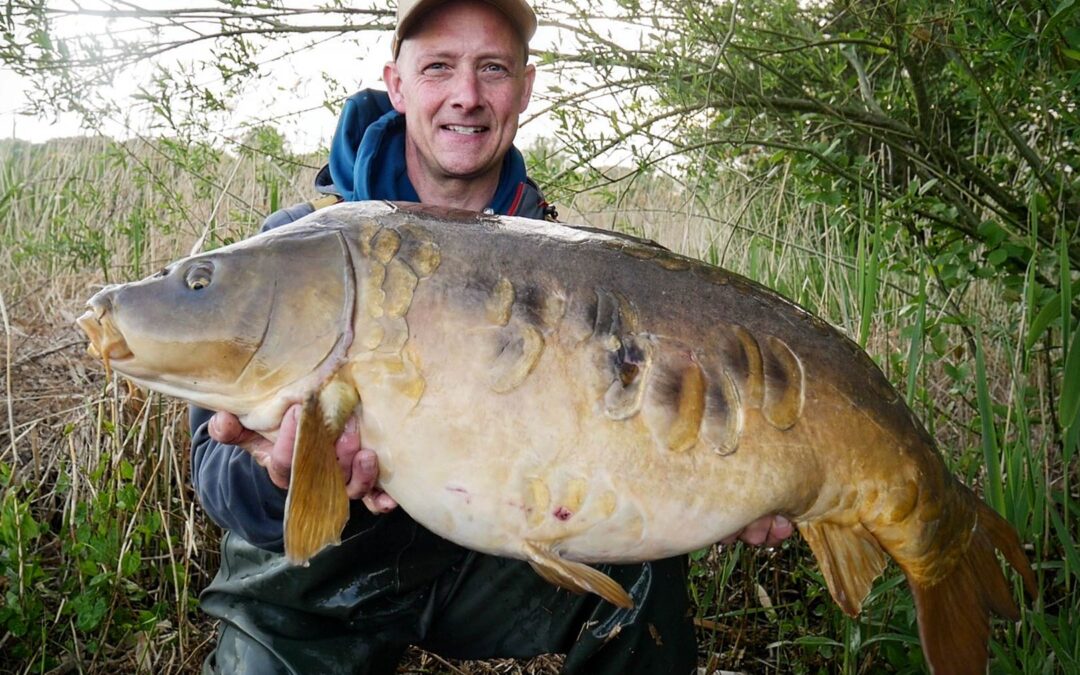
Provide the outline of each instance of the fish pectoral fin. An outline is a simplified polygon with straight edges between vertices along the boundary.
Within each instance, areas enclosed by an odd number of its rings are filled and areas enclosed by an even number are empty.
[[[871,589],[873,581],[884,571],[887,560],[886,555],[875,537],[859,523],[843,524],[819,521],[798,524],[799,530],[810,546],[821,569],[832,597],[848,615],[855,616],[860,612],[862,603]]]
[[[540,576],[550,583],[575,593],[593,592],[617,607],[629,609],[634,607],[634,602],[622,586],[605,574],[585,564],[563,559],[546,545],[535,542],[526,542],[524,549],[529,563]]]
[[[309,396],[303,405],[297,427],[284,522],[284,541],[286,557],[294,564],[304,564],[326,546],[339,544],[341,533],[349,516],[349,500],[345,490],[345,483],[336,456],[335,443],[358,400],[355,389],[335,379],[319,393]]]

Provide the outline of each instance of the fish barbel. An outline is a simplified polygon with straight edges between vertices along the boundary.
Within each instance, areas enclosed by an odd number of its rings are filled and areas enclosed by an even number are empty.
[[[577,592],[596,592],[620,607],[633,603],[624,589],[587,563],[644,561],[688,552],[718,541],[765,514],[785,514],[808,541],[835,602],[854,616],[890,556],[902,567],[914,595],[924,652],[935,673],[984,673],[991,612],[1015,620],[1020,614],[994,552],[1000,550],[1034,596],[1035,579],[1012,526],[948,473],[933,441],[867,354],[836,330],[783,297],[742,277],[632,237],[556,224],[410,205],[363,201],[323,209],[298,222],[218,250],[182,259],[143,281],[107,287],[94,296],[79,323],[106,364],[142,386],[212,409],[235,413],[244,425],[272,439],[288,406],[302,402],[285,522],[286,554],[300,564],[339,538],[349,508],[332,444],[355,412],[364,444],[378,454],[381,486],[417,521],[441,536],[474,550],[526,560],[548,581]]]

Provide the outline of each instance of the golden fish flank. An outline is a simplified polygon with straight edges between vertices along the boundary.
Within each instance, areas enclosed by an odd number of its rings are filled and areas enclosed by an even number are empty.
[[[511,282],[505,278],[500,278],[496,283],[485,305],[486,317],[489,322],[498,326],[506,326],[510,319],[515,298],[514,288]]]
[[[743,426],[743,410],[738,389],[728,370],[720,370],[710,388],[700,439],[720,455],[729,455],[737,449]]]
[[[772,336],[766,336],[765,343],[764,373],[765,379],[763,412],[769,423],[780,429],[788,429],[798,421],[802,411],[804,393],[802,365],[799,360],[785,343]]]
[[[723,538],[764,514],[786,514],[808,541],[833,598],[849,613],[857,612],[889,555],[902,567],[915,598],[924,652],[935,672],[983,673],[990,614],[1020,617],[994,552],[1001,552],[1034,595],[1034,577],[1012,527],[948,473],[931,439],[876,366],[849,339],[776,294],[734,274],[671,253],[647,241],[547,223],[381,203],[353,203],[333,207],[259,237],[170,265],[161,276],[100,291],[80,321],[100,356],[138,383],[210,408],[234,412],[249,429],[272,434],[291,403],[304,402],[286,524],[288,556],[301,562],[335,539],[343,524],[343,483],[332,450],[346,410],[358,410],[364,444],[378,452],[383,487],[420,523],[463,546],[529,561],[545,579],[578,592],[595,592],[623,608],[634,603],[627,591],[584,563],[644,561],[693,550]],[[196,290],[184,283],[190,269],[209,270]],[[316,302],[302,289],[319,289]]]
[[[375,261],[371,261],[367,268],[367,273],[361,276],[362,284],[360,295],[370,317],[377,318],[383,316],[386,293],[382,286],[386,278],[386,266]]]
[[[394,258],[385,265],[386,273],[382,288],[385,294],[384,307],[386,314],[391,317],[403,317],[407,311],[412,299],[413,292],[418,282],[417,276],[405,262]]]
[[[359,345],[368,350],[375,350],[382,343],[385,332],[381,324],[374,322],[369,322],[361,329],[356,338]]]
[[[632,336],[627,336],[615,351],[614,362],[615,375],[604,396],[605,414],[613,420],[622,420],[634,416],[641,410],[652,363],[652,343],[647,339],[642,339]]]
[[[409,336],[409,330],[406,318],[395,316],[382,316],[377,320],[382,328],[383,336],[382,340],[376,348],[377,351],[390,354],[399,354],[405,346]]]
[[[419,278],[425,278],[433,274],[438,267],[440,261],[439,248],[434,242],[426,240],[419,240],[412,237],[409,241],[412,245],[404,257],[405,261]]]
[[[521,385],[533,370],[540,358],[545,344],[543,335],[534,327],[520,320],[515,320],[506,328],[499,331],[499,338],[496,344],[496,355],[491,366],[491,387],[495,392],[504,393],[512,390]]]
[[[371,257],[376,261],[384,265],[389,263],[397,252],[400,245],[401,240],[400,236],[396,230],[391,228],[382,228],[373,237],[371,243]]]
[[[548,508],[550,504],[550,492],[545,481],[540,478],[534,477],[529,480],[529,488],[526,494],[525,505],[529,528],[537,528],[549,519]]]

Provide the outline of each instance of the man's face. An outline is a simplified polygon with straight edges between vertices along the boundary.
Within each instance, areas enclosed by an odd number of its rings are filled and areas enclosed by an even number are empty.
[[[528,105],[536,68],[525,64],[524,45],[505,15],[484,2],[469,1],[447,3],[430,12],[402,43],[397,61],[386,65],[384,76],[394,109],[407,116],[406,156],[411,172],[419,171],[429,180],[497,178],[504,155],[511,146],[517,130],[518,116]]]

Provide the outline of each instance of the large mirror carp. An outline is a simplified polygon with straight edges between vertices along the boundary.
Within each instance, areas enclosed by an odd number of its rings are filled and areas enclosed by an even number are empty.
[[[915,598],[923,650],[936,673],[984,673],[991,613],[1017,620],[1020,614],[994,551],[1001,552],[1034,596],[1035,579],[1012,526],[948,473],[933,441],[871,359],[841,333],[786,299],[740,276],[631,237],[525,219],[498,217],[411,205],[368,202],[341,204],[243,242],[183,259],[140,282],[111,286],[94,295],[79,322],[105,364],[146,388],[237,415],[244,425],[272,439],[288,406],[302,402],[285,524],[286,554],[300,564],[337,539],[347,518],[348,500],[332,446],[350,414],[358,413],[362,442],[379,456],[381,486],[417,521],[445,538],[477,551],[527,560],[548,581],[576,592],[595,592],[619,606],[632,604],[626,590],[586,563],[622,563],[662,558],[708,546],[766,514],[785,514],[808,541],[836,603],[854,616],[890,555],[904,571]]]

